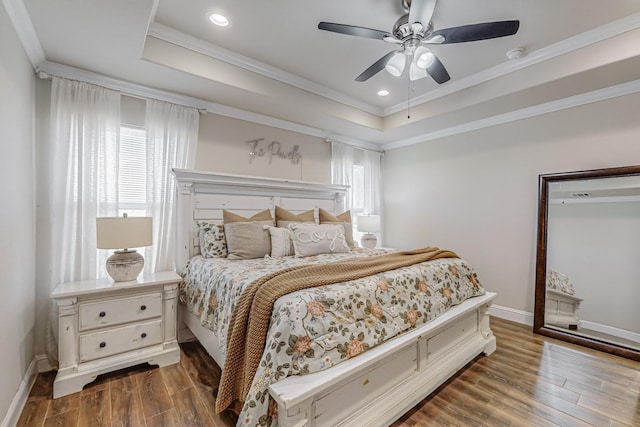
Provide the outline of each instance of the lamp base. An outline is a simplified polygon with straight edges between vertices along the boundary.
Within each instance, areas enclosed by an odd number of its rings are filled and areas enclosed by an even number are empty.
[[[135,280],[142,270],[144,266],[144,259],[142,255],[136,252],[136,250],[123,250],[117,251],[106,260],[106,269],[110,277],[116,282],[130,281]]]
[[[365,248],[371,249],[375,248],[375,247],[377,243],[377,239],[375,235],[371,233],[366,233],[362,236],[361,241],[361,245]]]

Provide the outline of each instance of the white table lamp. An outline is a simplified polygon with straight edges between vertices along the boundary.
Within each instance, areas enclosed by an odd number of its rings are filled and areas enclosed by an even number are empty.
[[[152,217],[129,217],[125,213],[123,217],[106,217],[96,218],[97,244],[97,249],[118,249],[106,260],[106,268],[109,275],[115,282],[131,281],[136,279],[144,267],[144,258],[134,248],[152,245]]]
[[[377,237],[373,234],[380,230],[380,215],[359,215],[357,225],[357,231],[366,233],[361,237],[361,245],[365,248],[375,248],[377,241]]]

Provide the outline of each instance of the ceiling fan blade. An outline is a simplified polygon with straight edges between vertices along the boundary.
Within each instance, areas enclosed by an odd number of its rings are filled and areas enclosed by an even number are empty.
[[[436,55],[433,64],[428,67],[426,71],[437,83],[441,84],[446,82],[450,80],[450,77],[446,69],[440,60],[439,60]]]
[[[520,22],[517,20],[511,20],[509,21],[504,21],[490,22],[467,25],[434,31],[432,37],[440,36],[444,37],[444,41],[440,43],[444,44],[459,43],[497,38],[516,34],[519,28]]]
[[[392,34],[384,31],[351,25],[326,22],[320,22],[317,29],[349,35],[383,40],[387,37],[393,38]]]
[[[385,68],[385,66],[389,60],[397,51],[391,51],[377,61],[368,68],[358,76],[355,80],[359,82],[363,82],[367,80]]]
[[[436,3],[436,0],[412,0],[409,12],[409,18],[408,22],[411,24],[415,22],[420,22],[426,28],[431,21],[434,11]]]

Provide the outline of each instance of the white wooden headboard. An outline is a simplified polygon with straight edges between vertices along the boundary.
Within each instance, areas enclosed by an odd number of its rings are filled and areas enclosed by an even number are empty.
[[[190,258],[199,252],[198,229],[195,221],[202,220],[222,222],[222,210],[228,210],[243,216],[250,216],[262,210],[270,209],[273,216],[276,205],[295,213],[307,211],[316,207],[322,208],[331,213],[338,214],[344,211],[344,199],[348,186],[288,180],[196,171],[181,169],[172,169],[176,180],[177,194],[176,206],[177,212],[177,241],[176,266],[179,273]]]

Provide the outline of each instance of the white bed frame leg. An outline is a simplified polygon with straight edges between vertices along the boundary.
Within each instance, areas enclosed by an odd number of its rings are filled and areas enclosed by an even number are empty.
[[[478,312],[479,316],[479,326],[480,332],[482,336],[487,342],[483,352],[487,356],[493,353],[496,349],[496,340],[490,328],[490,311],[491,303],[488,303],[479,308]]]
[[[278,404],[278,422],[280,427],[308,427],[313,425],[310,421],[313,417],[312,412],[313,408],[311,399],[306,401],[289,410],[295,414],[288,413],[284,405]]]

